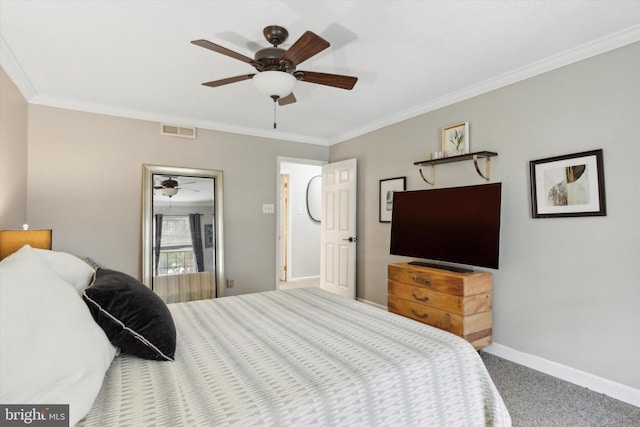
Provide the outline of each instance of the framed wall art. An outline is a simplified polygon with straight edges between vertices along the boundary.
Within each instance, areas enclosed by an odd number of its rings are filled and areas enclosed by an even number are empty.
[[[393,198],[393,193],[397,191],[406,191],[406,177],[397,177],[388,179],[380,180],[379,189],[379,222],[390,223],[392,218]]]
[[[205,248],[209,248],[213,247],[214,240],[213,237],[213,225],[211,224],[205,224],[204,227],[204,231],[205,237],[204,241],[205,245]]]
[[[466,154],[470,152],[469,131],[469,122],[464,122],[447,127],[442,129],[442,152],[448,156]]]
[[[588,216],[606,216],[606,208],[603,161],[603,149],[596,150],[531,161],[530,166],[531,196],[532,214],[533,218],[571,217]]]

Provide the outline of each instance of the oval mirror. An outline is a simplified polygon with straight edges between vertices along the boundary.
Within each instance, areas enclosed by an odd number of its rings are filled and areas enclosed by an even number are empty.
[[[306,195],[307,209],[309,217],[315,222],[321,222],[321,175],[312,177],[308,183]]]

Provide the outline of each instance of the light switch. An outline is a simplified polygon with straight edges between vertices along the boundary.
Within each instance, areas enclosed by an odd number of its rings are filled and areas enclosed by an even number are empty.
[[[274,213],[274,204],[263,204],[262,211],[264,213]]]

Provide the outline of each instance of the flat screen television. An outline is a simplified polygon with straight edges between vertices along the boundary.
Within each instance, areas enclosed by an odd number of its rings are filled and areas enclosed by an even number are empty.
[[[391,254],[442,262],[499,269],[499,261],[501,194],[501,183],[417,191],[395,192],[393,198],[390,249]],[[419,261],[418,264],[463,271],[468,269]]]

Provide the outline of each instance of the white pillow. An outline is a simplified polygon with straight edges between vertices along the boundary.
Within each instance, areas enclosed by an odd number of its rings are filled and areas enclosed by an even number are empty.
[[[67,282],[71,284],[80,294],[89,286],[93,278],[95,271],[91,266],[78,257],[68,253],[57,251],[42,249],[32,248],[35,252],[45,260],[51,269]]]
[[[93,319],[87,307],[78,294],[48,266],[46,261],[30,246],[26,246],[4,260],[0,263],[0,402],[7,404],[70,404],[70,425],[74,425],[88,413],[101,387],[105,375],[116,353],[116,349]]]
[[[9,257],[15,259],[23,257],[31,257],[34,253],[44,259],[49,267],[64,280],[75,288],[81,296],[85,288],[91,284],[95,271],[89,264],[78,257],[68,253],[44,249],[33,248],[29,245],[25,245],[32,249],[23,251],[24,247]],[[5,262],[6,258],[0,262]]]

